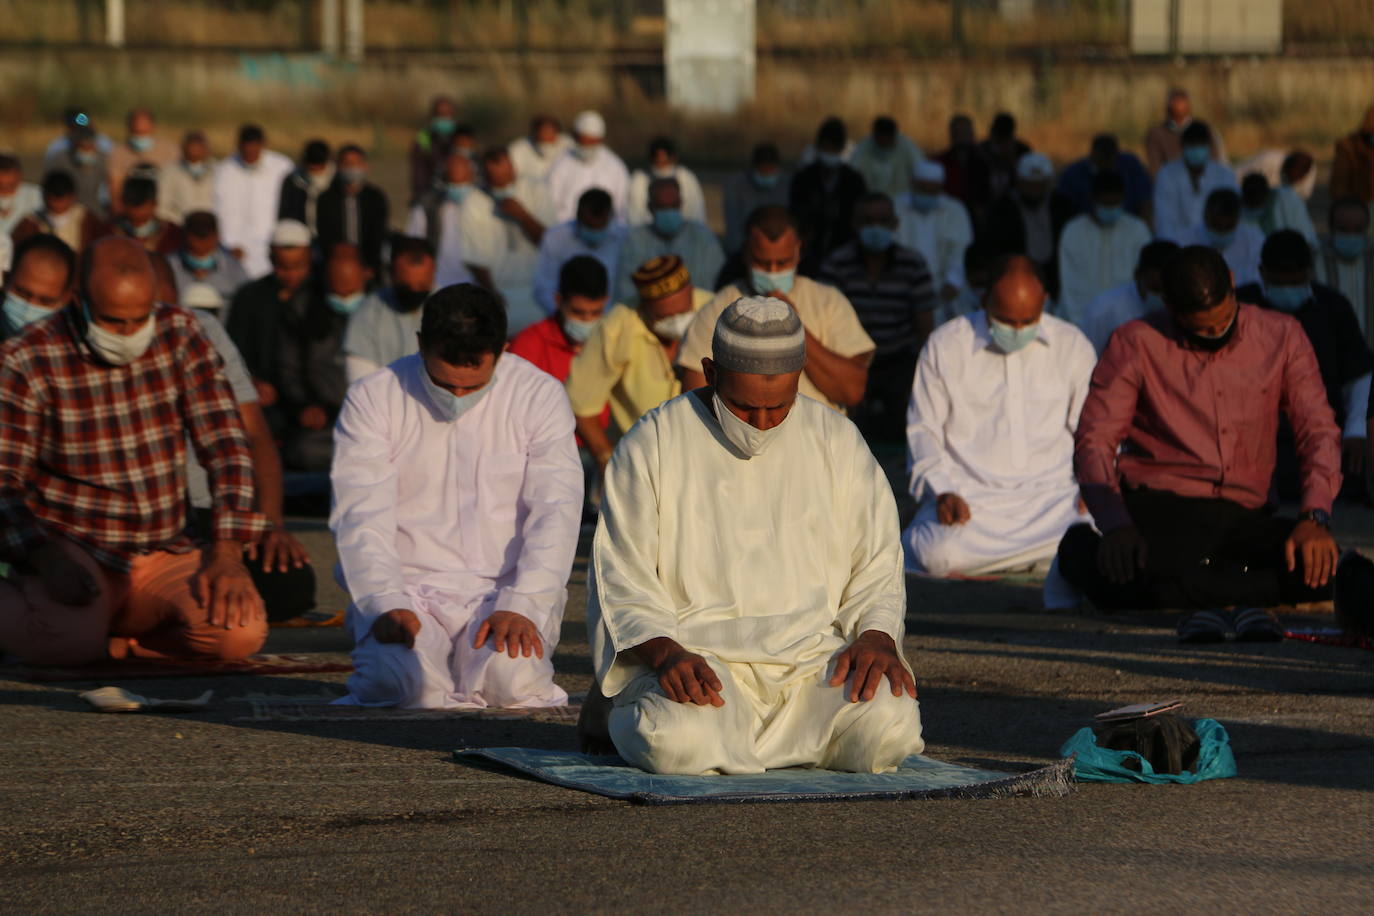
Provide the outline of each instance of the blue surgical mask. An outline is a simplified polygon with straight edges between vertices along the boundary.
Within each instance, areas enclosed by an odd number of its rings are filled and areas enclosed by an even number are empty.
[[[1338,256],[1344,260],[1355,261],[1363,255],[1369,242],[1365,235],[1356,233],[1334,233],[1331,237],[1331,246]]]
[[[579,222],[574,225],[577,238],[590,248],[596,248],[605,242],[609,234],[606,228],[595,229]]]
[[[444,136],[448,136],[454,133],[457,124],[453,118],[444,116],[432,117],[429,124],[431,132]]]
[[[364,295],[361,291],[349,296],[341,296],[331,293],[326,296],[327,303],[333,311],[340,315],[350,315],[357,311],[364,301]]]
[[[989,317],[988,321],[990,337],[997,347],[1008,355],[1024,348],[1036,339],[1039,333],[1039,322],[1018,329]]]
[[[17,333],[28,325],[54,314],[56,310],[37,306],[11,292],[6,294],[3,306],[3,314],[5,324],[11,334]]]
[[[154,137],[147,135],[134,135],[129,137],[129,144],[131,148],[138,152],[148,152],[154,145]]]
[[[1277,309],[1286,312],[1297,312],[1312,296],[1312,290],[1310,284],[1291,285],[1273,285],[1265,283],[1262,287],[1265,300]]]
[[[75,158],[78,164],[86,166],[94,165],[98,160],[98,153],[92,150],[85,150],[79,149],[75,151]]]
[[[473,187],[472,183],[448,183],[445,187],[445,193],[448,200],[454,203],[459,204],[463,203]]]
[[[912,191],[909,196],[911,207],[919,212],[926,213],[933,211],[939,206],[939,195],[920,191]]]
[[[187,172],[194,178],[200,178],[208,172],[208,165],[202,161],[200,162],[185,162],[184,166]]]
[[[859,240],[862,247],[871,252],[884,252],[891,248],[894,240],[893,231],[887,226],[875,224],[860,226],[858,232]]]
[[[562,327],[567,337],[572,341],[579,344],[584,344],[589,338],[594,328],[599,324],[599,320],[586,321],[563,316],[562,321]]]
[[[367,175],[367,170],[364,168],[341,168],[338,173],[347,184],[361,184],[365,182]]]
[[[478,404],[492,386],[491,381],[478,390],[462,396],[458,396],[434,383],[422,362],[420,367],[422,380],[432,403],[441,420],[448,422],[455,422]]]
[[[1116,205],[1118,206],[1095,206],[1094,211],[1097,221],[1104,226],[1111,226],[1117,223],[1124,214],[1124,206]]]
[[[780,178],[780,172],[763,173],[756,171],[751,171],[750,175],[750,179],[755,186],[762,190],[770,189],[778,185]]]
[[[150,221],[140,226],[135,226],[127,221],[123,221],[123,226],[129,236],[142,239],[152,236],[158,230],[158,223],[155,219]]]
[[[1205,231],[1210,246],[1219,251],[1224,250],[1230,246],[1234,241],[1236,237],[1236,231],[1220,232],[1207,228]]]
[[[795,279],[795,268],[776,272],[770,272],[754,268],[750,268],[751,284],[757,293],[763,295],[773,292],[790,293],[793,287]]]
[[[583,162],[589,162],[595,158],[599,153],[601,149],[601,144],[577,144],[572,149],[575,156]]]
[[[1205,145],[1195,145],[1184,147],[1181,153],[1186,164],[1195,168],[1203,166],[1209,161],[1211,155],[1210,148]]]
[[[819,152],[817,155],[817,161],[824,166],[828,168],[837,168],[844,163],[843,156],[839,154],[830,152]]]
[[[500,202],[514,197],[514,189],[510,186],[500,188],[491,188],[489,192],[494,201]]]
[[[684,228],[685,220],[680,209],[660,209],[653,211],[652,220],[655,230],[662,235],[670,237],[675,236]]]
[[[217,257],[213,254],[198,256],[187,250],[182,252],[182,259],[186,267],[194,271],[207,271],[215,269],[217,262]]]

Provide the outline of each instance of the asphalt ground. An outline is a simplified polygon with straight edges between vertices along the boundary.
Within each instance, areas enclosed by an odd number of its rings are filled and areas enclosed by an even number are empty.
[[[1011,584],[910,580],[907,650],[918,673],[929,755],[970,765],[1013,770],[1054,760],[1060,745],[1095,713],[1125,703],[1179,696],[1189,715],[1219,718],[1230,733],[1241,776],[1189,787],[1083,784],[1069,798],[644,807],[454,763],[450,752],[459,745],[576,748],[573,727],[520,721],[248,722],[245,695],[340,693],[344,675],[151,679],[120,683],[136,693],[185,699],[213,687],[215,703],[207,713],[121,716],[90,713],[75,694],[101,683],[31,684],[0,668],[0,907],[9,912],[254,912],[603,911],[720,912],[914,911],[1177,912],[1206,910],[1368,912],[1374,882],[1374,652],[1307,644],[1179,646],[1169,616],[1042,611],[1037,590]],[[585,565],[579,560],[555,666],[568,691],[586,690],[591,673],[584,623]],[[340,629],[274,630],[269,652],[346,653],[349,637]],[[320,572],[321,606],[338,607],[344,596],[328,577],[333,547],[320,521],[297,524]],[[1374,549],[1374,512],[1341,508],[1336,520],[1343,544]],[[1331,625],[1330,614],[1308,612],[1284,617],[1298,627]]]

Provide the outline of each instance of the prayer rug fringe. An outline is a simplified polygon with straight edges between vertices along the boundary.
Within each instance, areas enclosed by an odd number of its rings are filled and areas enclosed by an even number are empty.
[[[74,681],[102,681],[173,677],[216,677],[234,675],[274,675],[312,673],[340,673],[352,671],[352,665],[341,655],[333,657],[320,654],[264,654],[237,661],[220,661],[206,660],[194,661],[141,659],[111,660],[83,667],[43,667],[21,666],[16,669],[15,679],[38,683]]]

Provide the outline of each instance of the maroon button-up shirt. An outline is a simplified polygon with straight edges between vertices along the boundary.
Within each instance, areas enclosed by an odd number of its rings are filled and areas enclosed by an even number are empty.
[[[1075,469],[1085,501],[1103,532],[1132,524],[1121,496],[1121,485],[1166,490],[1188,498],[1225,498],[1253,509],[1266,503],[1274,470],[1279,413],[1283,410],[1293,429],[1300,461],[1304,508],[1330,510],[1341,484],[1340,434],[1324,389],[1316,358],[1300,324],[1289,315],[1241,304],[1232,341],[1215,353],[1191,347],[1166,313],[1161,311],[1124,325],[1114,333],[1095,370],[1076,434]]]

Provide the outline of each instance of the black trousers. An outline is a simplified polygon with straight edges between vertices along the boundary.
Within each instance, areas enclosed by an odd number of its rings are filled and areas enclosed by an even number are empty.
[[[854,421],[869,442],[905,443],[906,439],[906,414],[911,395],[918,354],[906,351],[875,357],[869,368],[864,398],[855,413]]]
[[[1303,584],[1300,559],[1294,572],[1287,569],[1284,545],[1296,522],[1223,499],[1186,498],[1169,492],[1141,488],[1124,492],[1127,510],[1147,545],[1146,568],[1127,584],[1112,584],[1099,570],[1097,554],[1101,538],[1088,524],[1071,527],[1059,545],[1060,573],[1102,609],[1213,608],[1233,605],[1262,607],[1330,599],[1331,585],[1315,590]]]

